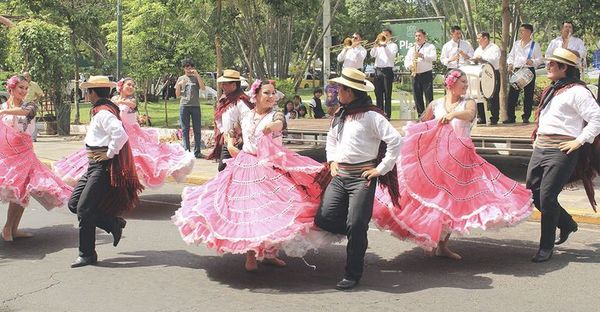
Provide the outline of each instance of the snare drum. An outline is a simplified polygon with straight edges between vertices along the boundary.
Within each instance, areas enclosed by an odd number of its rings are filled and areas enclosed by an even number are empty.
[[[469,86],[466,96],[475,100],[478,102],[483,102],[484,98],[487,99],[491,98],[498,87],[496,84],[496,75],[493,66],[488,63],[482,63],[480,64],[469,64],[461,66],[459,69],[463,71],[467,75]]]
[[[511,76],[509,80],[510,85],[514,88],[518,90],[521,90],[526,86],[533,80],[534,76],[533,72],[527,67],[522,67]]]

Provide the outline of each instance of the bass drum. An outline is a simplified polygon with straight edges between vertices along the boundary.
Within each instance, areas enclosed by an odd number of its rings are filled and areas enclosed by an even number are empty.
[[[461,66],[459,69],[463,71],[467,76],[469,84],[469,87],[467,91],[467,97],[471,98],[479,102],[483,102],[483,100],[491,98],[498,87],[496,84],[496,74],[492,65],[488,63],[484,63],[480,64],[469,64]]]

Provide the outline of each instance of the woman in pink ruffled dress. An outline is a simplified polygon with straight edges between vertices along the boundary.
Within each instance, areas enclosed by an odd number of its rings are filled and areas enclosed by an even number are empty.
[[[459,70],[451,70],[445,77],[446,96],[431,103],[424,114],[423,120],[431,120],[408,126],[400,157],[397,161],[400,196],[400,208],[393,207],[388,192],[377,189],[373,218],[380,229],[389,230],[399,238],[412,240],[433,254],[458,260],[462,257],[448,248],[448,241],[451,233],[468,234],[471,229],[488,229],[515,225],[528,217],[532,211],[532,193],[522,185],[501,174],[499,170],[478,155],[470,137],[471,129],[476,116],[476,106],[474,101],[465,99],[468,83],[465,73]]]
[[[6,222],[1,234],[2,238],[6,241],[11,241],[15,238],[22,238],[31,237],[31,234],[19,230],[18,227],[25,208],[28,204],[31,196],[39,202],[48,210],[64,205],[68,202],[72,189],[57,177],[43,164],[37,158],[33,150],[32,139],[31,135],[35,126],[34,119],[36,112],[36,104],[24,102],[29,84],[23,76],[13,76],[7,82],[7,88],[10,95],[8,101],[2,104],[0,112],[0,201],[9,203]]]
[[[160,143],[157,131],[150,128],[141,128],[137,121],[137,102],[135,98],[135,81],[130,78],[125,78],[118,81],[117,88],[119,94],[112,98],[113,103],[119,106],[121,119],[124,127],[129,137],[129,141],[134,158],[138,177],[144,186],[152,188],[160,187],[165,181],[168,176],[172,176],[177,182],[182,182],[188,174],[192,171],[195,159],[192,153],[185,151],[179,144]],[[54,171],[68,183],[76,183],[87,169],[88,160],[85,148],[57,162],[54,166]]]
[[[286,120],[282,113],[274,110],[276,92],[273,85],[264,83],[258,80],[251,87],[252,100],[256,102],[256,108],[243,114],[241,123],[243,143],[242,151],[237,150],[233,142],[227,142],[229,151],[234,158],[229,160],[225,170],[219,172],[215,178],[200,186],[184,188],[182,196],[182,206],[172,217],[186,243],[204,244],[216,250],[218,254],[231,253],[246,255],[245,267],[246,271],[255,271],[257,267],[257,258],[262,259],[262,263],[285,267],[285,262],[277,257],[277,252],[281,245],[299,235],[306,234],[313,225],[314,216],[319,206],[321,187],[315,182],[323,173],[324,166],[309,158],[301,156],[283,147],[281,134]]]

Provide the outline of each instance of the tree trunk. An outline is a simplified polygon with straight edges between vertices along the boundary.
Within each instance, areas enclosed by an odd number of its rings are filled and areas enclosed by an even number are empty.
[[[470,34],[470,39],[472,46],[477,46],[476,41],[477,32],[477,28],[475,25],[473,18],[471,6],[469,0],[463,0],[463,2],[465,10],[465,16],[467,24],[467,28]]]
[[[56,112],[56,117],[57,131],[58,135],[63,136],[70,135],[70,111],[71,113],[70,105],[62,102],[62,87],[60,83],[54,84],[52,93],[53,93],[52,99]],[[62,81],[60,79],[56,81]]]
[[[222,51],[221,42],[221,20],[222,4],[222,0],[217,0],[216,3],[215,25],[215,38],[214,36],[216,55],[216,61],[217,69],[216,67],[217,76],[221,76],[223,71]],[[216,85],[217,93],[217,100],[221,95],[221,89]],[[166,117],[166,111],[165,113],[165,119]],[[165,108],[166,110],[166,103]]]
[[[430,0],[430,2],[436,14],[436,16],[442,16],[442,15],[438,8],[435,0]]]
[[[509,44],[510,36],[509,29],[510,19],[511,21],[510,15],[509,0],[502,0],[502,35],[500,63],[500,92],[499,96],[500,108],[500,120],[506,120],[507,118],[506,110],[508,78],[506,61],[507,59],[507,49]]]

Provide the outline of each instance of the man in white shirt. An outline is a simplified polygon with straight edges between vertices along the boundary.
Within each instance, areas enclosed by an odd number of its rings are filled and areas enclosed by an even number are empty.
[[[374,47],[370,50],[370,55],[375,58],[375,73],[374,82],[377,108],[378,107],[386,113],[388,119],[391,119],[391,106],[392,86],[394,78],[393,67],[394,67],[396,55],[398,51],[398,46],[392,40],[392,31],[386,27],[382,32],[386,37],[387,40],[383,42],[376,42]]]
[[[105,76],[92,76],[88,81],[81,84],[81,89],[87,89],[89,98],[93,106],[92,110],[93,114],[84,142],[88,153],[89,163],[87,171],[78,182],[74,189],[68,204],[69,210],[77,214],[79,222],[79,257],[71,264],[72,268],[95,264],[97,260],[97,255],[95,249],[95,237],[96,227],[100,228],[113,235],[113,246],[118,246],[126,221],[117,215],[137,205],[138,200],[137,193],[143,189],[137,177],[130,148],[127,143],[128,137],[119,118],[119,108],[109,100],[111,88],[117,85]]]
[[[399,155],[402,139],[399,133],[384,116],[384,112],[372,104],[367,92],[374,89],[373,84],[367,80],[365,74],[355,69],[345,68],[340,77],[330,80],[339,86],[338,92],[340,106],[333,119],[327,136],[326,153],[332,176],[332,180],[325,190],[320,207],[315,217],[315,224],[322,229],[334,233],[348,236],[347,257],[344,277],[335,287],[340,290],[346,290],[355,287],[362,276],[364,263],[364,256],[368,245],[367,236],[368,225],[372,215],[373,203],[377,181],[388,188],[389,192],[395,192],[388,182],[397,180],[395,164],[396,159]]]
[[[214,128],[215,148],[208,154],[207,159],[218,159],[219,163],[218,167],[218,171],[224,170],[226,166],[223,160],[232,158],[227,148],[227,142],[232,140],[231,145],[241,148],[241,130],[240,126],[242,115],[251,110],[254,106],[250,101],[250,99],[244,92],[241,87],[241,77],[239,72],[231,69],[225,69],[221,77],[217,77],[217,82],[223,93],[215,108],[214,117]]]
[[[555,49],[553,55],[548,58],[548,77],[553,83],[544,90],[538,109],[538,127],[535,135],[534,150],[527,171],[526,187],[532,191],[535,207],[541,211],[541,234],[539,250],[532,259],[533,262],[543,262],[550,259],[555,245],[564,243],[572,232],[576,232],[578,228],[577,224],[558,201],[558,197],[565,184],[571,180],[584,179],[584,185],[591,182],[591,178],[582,177],[572,178],[581,170],[593,170],[598,164],[589,162],[599,158],[595,154],[599,147],[580,149],[583,144],[592,144],[600,133],[600,108],[593,96],[576,74],[577,56],[569,50],[560,48]],[[560,230],[559,239],[555,241],[557,226]]]
[[[473,60],[477,62],[487,62],[494,68],[495,76],[495,88],[492,97],[488,99],[489,107],[491,113],[490,122],[491,125],[496,125],[499,119],[499,101],[500,79],[499,65],[500,57],[500,48],[490,41],[490,36],[488,32],[482,31],[477,34],[479,46],[474,53]],[[485,124],[485,113],[483,109],[483,105],[478,105],[478,115],[481,119],[481,123]]]
[[[569,50],[575,54],[579,58],[578,67],[581,67],[584,59],[586,56],[587,50],[583,41],[579,38],[572,36],[575,29],[573,23],[569,21],[565,21],[562,26],[560,32],[560,36],[552,40],[549,44],[545,54],[545,58],[548,58],[552,56],[555,49],[561,47]]]
[[[415,45],[409,49],[405,58],[404,63],[405,68],[411,71],[413,78],[413,95],[415,106],[419,116],[424,112],[426,105],[433,101],[433,75],[432,71],[433,67],[433,61],[435,61],[437,57],[435,46],[427,41],[427,33],[422,29],[420,29],[415,32]],[[423,96],[425,97],[425,101],[423,100]]]
[[[531,116],[531,112],[533,105],[533,99],[536,77],[535,70],[542,62],[542,58],[540,45],[532,40],[533,25],[525,23],[520,25],[520,39],[515,42],[507,58],[508,68],[509,72],[516,72],[522,68],[527,68],[533,73],[533,79],[524,88],[523,114],[522,117],[523,123],[528,123]],[[519,98],[520,90],[510,86],[506,106],[507,110],[507,120],[503,121],[504,124],[510,124],[515,123],[516,119],[515,110]]]
[[[471,45],[468,41],[462,40],[462,29],[458,26],[451,26],[451,40],[444,44],[442,48],[440,58],[440,62],[448,68],[446,69],[454,69],[464,65],[466,60],[470,59],[473,55],[474,51]]]
[[[362,38],[360,34],[356,32],[352,36],[352,45],[348,47],[344,47],[337,57],[337,61],[343,64],[342,68],[354,68],[362,71],[363,69],[364,60],[367,54],[366,49],[362,45]]]

